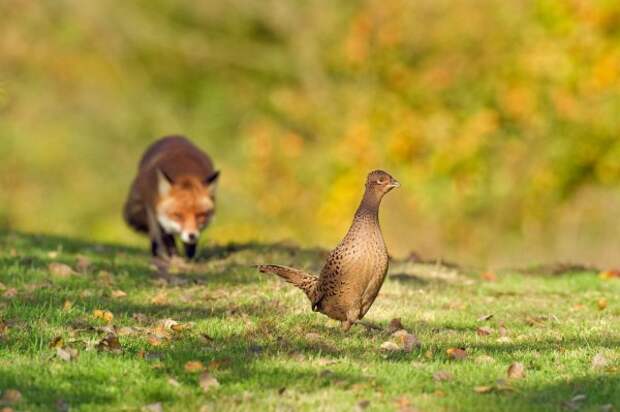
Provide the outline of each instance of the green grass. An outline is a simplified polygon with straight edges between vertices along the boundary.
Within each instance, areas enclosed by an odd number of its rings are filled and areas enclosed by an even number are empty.
[[[98,245],[66,238],[3,233],[0,238],[0,319],[7,327],[0,339],[0,390],[18,389],[23,398],[10,406],[18,411],[56,411],[61,400],[75,411],[141,410],[145,405],[160,402],[165,411],[218,410],[354,410],[363,399],[369,401],[366,411],[407,410],[402,405],[409,403],[411,410],[436,411],[514,411],[559,410],[572,407],[565,402],[582,393],[586,399],[571,406],[596,412],[605,403],[620,407],[620,329],[619,280],[601,280],[597,275],[585,273],[558,276],[499,274],[497,281],[482,281],[476,273],[464,274],[441,267],[393,261],[390,274],[367,319],[385,328],[392,318],[401,318],[403,325],[421,341],[421,347],[410,352],[381,352],[381,343],[394,339],[386,332],[356,327],[344,334],[336,322],[312,312],[303,294],[278,279],[256,273],[249,265],[262,262],[276,262],[317,270],[325,253],[284,244],[249,244],[206,247],[199,262],[190,270],[161,279],[151,268],[147,250],[113,245]],[[526,378],[500,383],[509,389],[478,395],[473,387],[497,384],[512,362],[522,362],[526,368]],[[47,265],[56,261],[75,267],[78,254],[90,258],[91,264],[85,273],[64,278],[51,275]],[[148,340],[157,324],[167,318],[191,326],[164,339],[155,347]],[[221,385],[204,392],[198,384],[200,374],[185,372],[184,364],[191,360],[201,361]],[[49,342],[59,335],[67,346],[79,350],[78,358],[68,362],[57,357]],[[96,346],[112,328],[119,334],[121,353],[98,351]],[[465,347],[468,357],[459,361],[448,359],[447,348]],[[92,315],[95,309],[109,310],[115,315],[110,325]],[[441,370],[453,373],[452,381],[437,382],[432,375]],[[592,358],[601,353],[608,361],[606,366],[593,369]],[[482,325],[494,329],[489,336],[478,336],[475,330]],[[500,321],[506,326],[506,338],[498,335]],[[115,289],[128,293],[125,298],[113,298]],[[607,298],[608,306],[601,311],[596,302]],[[488,321],[476,320],[487,313],[495,315]],[[72,308],[63,308],[65,301],[72,302]]]

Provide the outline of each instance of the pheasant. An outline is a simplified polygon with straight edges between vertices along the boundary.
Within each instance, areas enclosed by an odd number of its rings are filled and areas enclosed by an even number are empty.
[[[311,303],[313,311],[318,311],[333,319],[341,321],[342,329],[347,332],[353,324],[359,322],[371,307],[384,281],[388,268],[389,258],[378,220],[378,210],[383,196],[391,190],[400,186],[399,182],[386,172],[381,170],[375,170],[368,174],[365,186],[365,192],[347,234],[335,249],[329,253],[327,260],[318,277],[304,271],[289,267],[277,265],[258,265],[257,267],[261,272],[275,274],[304,291]]]

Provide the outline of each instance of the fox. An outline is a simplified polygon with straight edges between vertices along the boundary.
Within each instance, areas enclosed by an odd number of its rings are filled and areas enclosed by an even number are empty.
[[[137,174],[132,183],[123,210],[124,221],[137,232],[148,235],[150,239],[152,256],[169,259],[180,255],[177,246],[177,236],[181,240],[187,259],[195,259],[200,234],[209,225],[215,214],[216,191],[220,173],[215,167],[209,155],[183,136],[166,136],[156,141],[147,148],[139,163]]]

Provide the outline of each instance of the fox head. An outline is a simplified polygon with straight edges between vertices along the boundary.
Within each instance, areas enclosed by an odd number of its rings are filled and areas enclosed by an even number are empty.
[[[183,243],[194,244],[198,241],[200,233],[209,223],[215,213],[215,194],[219,175],[219,171],[215,172],[206,179],[202,180],[193,176],[185,176],[173,181],[161,171],[157,170],[159,200],[156,206],[157,220],[165,232],[169,234],[179,235]]]

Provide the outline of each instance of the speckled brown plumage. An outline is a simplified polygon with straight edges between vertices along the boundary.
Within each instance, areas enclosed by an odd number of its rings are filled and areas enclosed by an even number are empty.
[[[384,281],[388,268],[388,254],[379,225],[378,210],[383,196],[400,184],[385,171],[377,170],[370,173],[367,178],[364,196],[355,214],[351,227],[342,241],[328,256],[326,263],[318,277],[300,270],[278,265],[263,265],[257,266],[261,272],[276,274],[304,291],[311,302],[313,310],[320,312],[333,319],[340,320],[344,330],[348,330],[352,324],[362,319],[371,307]]]

